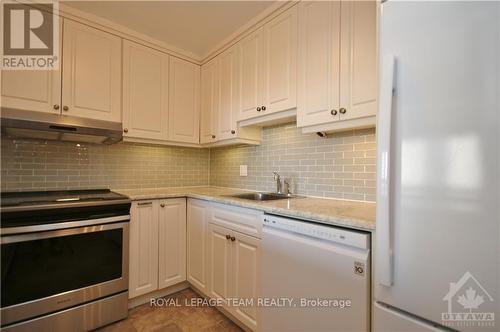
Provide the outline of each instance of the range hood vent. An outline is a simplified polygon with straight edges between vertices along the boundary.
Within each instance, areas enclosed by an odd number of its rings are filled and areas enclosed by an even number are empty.
[[[116,143],[122,140],[122,127],[121,123],[112,122],[80,118],[71,116],[30,111],[5,108],[1,107],[1,127],[2,135],[25,138],[32,138],[50,140],[70,141],[73,142],[110,144]]]

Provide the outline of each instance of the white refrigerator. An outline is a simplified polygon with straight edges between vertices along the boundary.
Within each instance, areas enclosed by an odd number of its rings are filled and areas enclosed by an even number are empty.
[[[500,179],[499,175],[500,163],[500,103],[500,2],[456,1],[397,1],[389,0],[380,5],[380,95],[377,134],[377,225],[376,229],[372,323],[372,331],[424,331],[447,330],[472,331],[500,331]]]

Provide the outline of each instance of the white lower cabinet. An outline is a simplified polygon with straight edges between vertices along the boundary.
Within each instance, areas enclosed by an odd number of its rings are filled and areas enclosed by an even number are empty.
[[[132,203],[130,227],[129,262],[129,299],[160,289],[168,287],[186,280],[186,198],[174,199],[139,201]]]
[[[200,291],[206,295],[208,295],[208,286],[207,282],[208,274],[208,266],[207,262],[208,258],[207,246],[208,232],[208,216],[210,205],[210,203],[205,201],[200,200],[188,199],[187,210],[187,280]]]
[[[260,238],[262,223],[262,212],[194,199],[188,199],[188,214],[188,281],[208,297],[224,301],[228,299],[240,299],[244,301],[253,300],[255,304],[260,292]],[[232,302],[225,302],[224,309],[239,321],[251,330],[257,330],[260,314],[256,306],[237,306]]]
[[[237,232],[231,229],[210,223],[208,228],[209,236],[208,250],[209,254],[209,297],[223,299],[234,299],[241,303],[252,301],[256,302],[259,295],[260,283],[260,239]],[[253,330],[257,330],[259,318],[259,313],[256,306],[249,305],[236,305],[231,302],[224,307],[228,311],[240,321]]]
[[[237,299],[256,302],[260,292],[260,256],[262,220],[263,212],[195,199],[176,198],[172,199],[134,201],[131,208],[129,270],[129,297],[133,298],[181,283],[186,280],[195,288],[208,297],[218,299]],[[258,308],[249,304],[238,306],[232,301],[223,306],[232,316],[251,330],[258,330],[260,317]]]
[[[210,224],[208,228],[209,238],[208,246],[209,266],[210,273],[209,276],[209,296],[212,298],[228,299],[230,295],[231,263],[232,259],[232,244],[230,241],[230,236],[231,230],[229,229],[212,224]]]
[[[232,265],[231,271],[232,279],[232,289],[231,296],[237,299],[252,299],[255,304],[260,293],[260,254],[261,240],[257,238],[240,233],[234,231],[233,235],[235,239],[231,249],[232,257],[231,261]],[[257,330],[260,319],[260,313],[257,306],[238,306],[233,308],[233,314],[242,322],[254,330]]]
[[[158,269],[158,288],[160,289],[168,287],[186,280],[186,200],[182,198],[180,199],[168,199],[160,201],[158,235],[159,240]]]
[[[142,201],[133,203],[131,209],[130,233],[129,246],[129,298],[131,298],[151,292],[158,288],[158,201]]]

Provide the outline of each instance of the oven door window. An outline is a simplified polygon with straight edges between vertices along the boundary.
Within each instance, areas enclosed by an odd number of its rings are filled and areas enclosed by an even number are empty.
[[[1,249],[1,307],[5,307],[101,283],[122,277],[123,228],[54,237],[2,244]]]

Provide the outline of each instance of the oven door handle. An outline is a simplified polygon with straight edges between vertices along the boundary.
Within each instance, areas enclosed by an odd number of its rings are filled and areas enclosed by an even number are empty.
[[[21,234],[6,235],[2,234],[0,241],[1,244],[5,244],[21,242],[44,239],[50,238],[61,237],[80,234],[97,232],[122,228],[123,229],[128,228],[129,224],[128,222],[122,222],[120,223],[116,223],[97,225],[88,226],[84,226],[76,228],[64,229],[53,230],[51,231],[33,232]]]
[[[4,236],[13,234],[28,233],[41,232],[62,229],[74,228],[78,227],[91,226],[95,226],[112,223],[128,221],[130,220],[130,215],[121,215],[117,216],[102,218],[92,219],[86,220],[70,221],[66,222],[37,225],[22,226],[16,227],[8,227],[0,229],[0,235]]]

